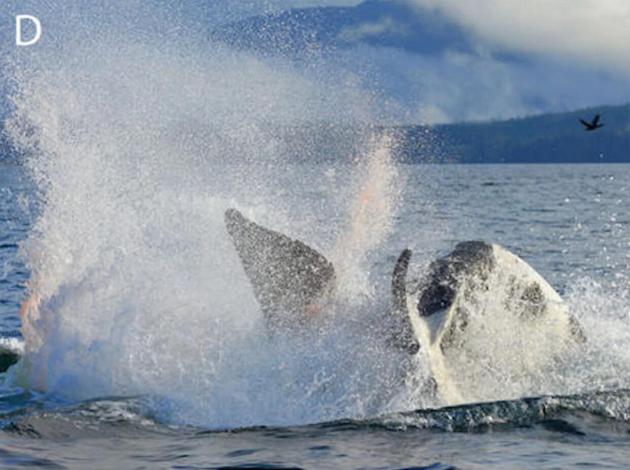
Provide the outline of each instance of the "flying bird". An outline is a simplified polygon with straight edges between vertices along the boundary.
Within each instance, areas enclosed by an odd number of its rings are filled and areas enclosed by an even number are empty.
[[[582,119],[579,119],[579,120],[585,128],[584,130],[587,131],[593,131],[604,126],[604,124],[599,122],[600,118],[600,114],[596,114],[593,119],[589,122]]]

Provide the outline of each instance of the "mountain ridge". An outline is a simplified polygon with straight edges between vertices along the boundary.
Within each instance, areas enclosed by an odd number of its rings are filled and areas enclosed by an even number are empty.
[[[435,160],[445,162],[470,163],[599,163],[607,162],[630,163],[630,103],[622,105],[606,105],[565,112],[557,112],[504,120],[447,124],[430,127],[434,140],[433,149],[436,153]],[[400,126],[402,143],[400,154],[404,161],[420,162],[423,158],[412,150],[426,138],[426,126]],[[594,132],[585,132],[579,118],[590,118],[597,113],[601,114],[604,127]]]
[[[309,63],[313,59],[322,74],[328,66],[336,73],[347,73],[358,86],[377,92],[380,98],[375,110],[400,122],[423,122],[436,123],[504,118],[588,107],[604,103],[622,103],[628,100],[628,80],[626,76],[610,74],[567,57],[551,56],[492,41],[437,7],[427,7],[411,0],[368,0],[353,6],[324,6],[297,8],[253,16],[213,27],[208,33],[211,42],[223,43],[230,47],[266,57],[278,57],[299,64]]]

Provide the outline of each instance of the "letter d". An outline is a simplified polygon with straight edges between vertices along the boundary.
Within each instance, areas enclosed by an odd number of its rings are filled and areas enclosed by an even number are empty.
[[[40,39],[42,34],[42,30],[41,23],[39,19],[31,15],[16,15],[16,46],[30,46],[36,44]],[[32,22],[35,28],[35,33],[34,37],[29,40],[24,40],[23,35],[22,25],[23,21],[28,21]]]

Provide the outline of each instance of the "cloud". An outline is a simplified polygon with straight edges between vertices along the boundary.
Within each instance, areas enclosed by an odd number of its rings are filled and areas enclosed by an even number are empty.
[[[398,49],[359,45],[340,52],[336,62],[356,74],[365,88],[375,92],[374,101],[378,111],[375,117],[379,122],[404,124],[415,123],[433,124],[460,121],[480,121],[509,118],[553,111],[566,111],[609,103],[627,102],[628,96],[628,80],[602,74],[583,68],[544,59],[533,61],[501,61],[489,55],[451,51],[440,55],[424,56]]]
[[[336,51],[331,58],[331,69],[347,67],[375,95],[382,122],[425,123],[496,119],[600,105],[627,102],[630,76],[630,0],[383,0],[370,8],[362,7],[357,22],[342,27],[338,36],[347,46]],[[243,8],[247,5],[259,13],[275,9],[321,6],[350,6],[361,3],[357,0],[224,0]],[[414,28],[439,20],[447,25],[446,39],[428,34],[429,42],[440,45],[436,54],[427,54],[414,46]],[[387,5],[395,12],[404,10],[405,4],[418,7],[418,19],[409,11],[409,18],[388,13]],[[458,28],[451,23],[461,26],[461,43],[471,47],[453,47],[449,34]],[[364,16],[366,11],[386,12]]]
[[[404,35],[407,33],[406,29],[390,17],[383,17],[377,22],[372,22],[362,23],[355,26],[347,27],[340,31],[339,38],[348,42],[358,42],[373,37],[377,37],[383,34],[388,33],[394,35]]]
[[[522,101],[523,90],[514,85],[515,79],[511,67],[490,58],[452,52],[437,56],[423,56],[391,48],[384,54],[383,49],[366,45],[347,50],[343,62],[351,67],[364,81],[366,88],[381,92],[378,102],[383,115],[378,116],[380,121],[390,123],[416,123],[433,124],[457,121],[476,121],[531,113],[538,110]],[[371,67],[363,67],[368,62]]]
[[[529,0],[525,2],[521,0],[410,0],[420,7],[436,9],[473,31],[480,39],[500,49],[526,52],[558,58],[566,58],[590,67],[595,66],[614,72],[619,71],[630,76],[630,3],[626,0]]]

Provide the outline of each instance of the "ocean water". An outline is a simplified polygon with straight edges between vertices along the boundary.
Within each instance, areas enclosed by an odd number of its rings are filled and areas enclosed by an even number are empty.
[[[26,338],[29,366],[19,364],[2,377],[0,389],[0,466],[70,468],[569,468],[627,468],[630,457],[630,299],[628,291],[630,167],[611,165],[396,165],[386,151],[387,143],[377,142],[358,163],[286,164],[258,168],[253,191],[238,183],[242,167],[226,164],[201,174],[196,159],[156,162],[156,154],[133,164],[106,152],[107,159],[96,158],[84,147],[82,160],[70,151],[53,159],[36,156],[26,165],[0,164],[0,338],[12,346]],[[453,407],[424,394],[421,388],[395,381],[397,356],[379,348],[378,312],[387,308],[389,283],[394,261],[403,248],[412,247],[415,271],[447,252],[459,241],[475,239],[497,242],[523,257],[560,292],[586,331],[588,345],[552,372],[543,370],[536,384],[505,381],[486,390],[482,401]],[[268,344],[260,333],[260,314],[222,225],[222,210],[235,205],[256,220],[314,245],[341,267],[345,308],[335,313],[338,322],[307,343]],[[39,295],[38,318],[28,317],[28,328],[21,324],[19,305],[31,295]],[[497,338],[497,344],[509,344],[509,338]],[[426,373],[418,363],[418,378]]]
[[[408,123],[394,104],[383,98],[379,84],[357,76],[331,51],[310,48],[301,58],[262,54],[211,41],[207,31],[230,20],[230,14],[204,17],[204,2],[111,2],[86,4],[26,2],[46,22],[47,39],[35,48],[3,51],[2,74],[10,110],[3,131],[19,152],[0,166],[0,349],[17,350],[23,358],[0,378],[0,466],[78,468],[506,468],[627,467],[630,406],[630,328],[628,196],[630,170],[623,166],[521,166],[405,165],[395,161],[397,135],[373,129],[373,123]],[[493,334],[475,344],[483,361],[471,362],[463,403],[456,404],[433,392],[426,350],[411,358],[388,346],[386,330],[392,269],[403,248],[413,249],[411,273],[415,277],[462,240],[497,242],[523,257],[557,289],[586,333],[587,343],[539,369],[519,375],[520,353],[541,353],[543,342],[534,337],[516,347],[513,331],[501,327],[502,308],[481,312]],[[320,251],[334,264],[338,280],[335,301],[303,334],[269,336],[251,287],[224,226],[224,211],[235,207],[256,222],[301,240]],[[441,161],[430,131],[417,152],[423,161]],[[17,5],[2,5],[8,18]]]

